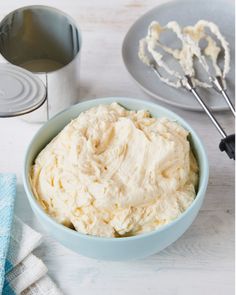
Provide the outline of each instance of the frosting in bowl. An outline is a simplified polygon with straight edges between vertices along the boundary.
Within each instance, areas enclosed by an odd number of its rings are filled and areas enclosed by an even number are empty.
[[[195,198],[198,179],[198,166],[190,147],[187,137],[189,133],[178,124],[166,118],[153,118],[148,111],[130,111],[115,103],[108,105],[101,105],[90,109],[82,113],[68,124],[40,153],[36,158],[31,173],[31,182],[34,193],[38,201],[47,213],[61,223],[82,233],[105,237],[115,237],[135,235],[153,230],[172,221],[188,208]]]

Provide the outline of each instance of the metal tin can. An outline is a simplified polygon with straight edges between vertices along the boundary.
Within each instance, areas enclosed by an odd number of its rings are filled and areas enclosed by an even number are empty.
[[[44,122],[60,111],[76,103],[79,97],[79,79],[81,40],[81,34],[75,22],[66,14],[54,8],[40,5],[35,5],[17,9],[6,16],[0,23],[0,53],[2,61],[30,71],[34,75],[36,75],[44,82],[46,99],[43,105],[24,117],[32,122]]]

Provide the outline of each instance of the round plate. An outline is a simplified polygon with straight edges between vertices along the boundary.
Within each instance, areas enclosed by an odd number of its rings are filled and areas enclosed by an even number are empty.
[[[141,88],[150,95],[163,102],[185,109],[196,111],[202,111],[201,107],[197,103],[192,95],[184,89],[175,89],[161,82],[151,69],[146,66],[139,60],[138,53],[139,40],[146,36],[148,27],[151,22],[155,20],[164,26],[170,21],[174,20],[183,26],[190,25],[194,25],[198,20],[202,19],[212,21],[218,25],[221,32],[229,43],[231,54],[231,68],[226,80],[227,86],[227,92],[233,102],[235,95],[234,83],[235,79],[234,69],[235,67],[235,58],[234,53],[235,49],[234,18],[234,1],[228,0],[178,0],[161,5],[148,12],[135,22],[128,32],[124,40],[122,50],[123,60],[128,71]],[[217,111],[229,109],[222,96],[213,89],[198,89],[199,93],[211,109]]]
[[[30,72],[19,67],[8,64],[0,64],[0,117],[11,117],[25,114],[30,112],[36,109],[41,106],[44,102],[46,98],[46,89],[42,81],[35,75]]]

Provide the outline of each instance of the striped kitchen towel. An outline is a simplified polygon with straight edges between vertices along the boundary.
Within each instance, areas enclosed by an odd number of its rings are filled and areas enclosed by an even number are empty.
[[[16,191],[16,178],[14,174],[0,174],[0,294],[1,294],[4,282],[5,276],[5,265],[8,251],[8,247],[10,242],[10,234],[13,216],[14,207],[14,203]]]
[[[61,292],[47,275],[47,269],[43,262],[31,252],[42,242],[42,236],[20,220],[20,219],[13,215],[13,210],[15,195],[16,179],[14,175],[6,175],[0,174],[0,280],[0,294],[5,295],[14,295],[18,294],[31,295],[62,295]]]
[[[3,295],[8,295],[23,294],[28,295],[32,294],[43,295],[57,295],[62,294],[60,291],[47,275],[46,277],[47,269],[43,262],[31,252],[42,242],[42,236],[20,220],[20,219],[14,216],[11,233],[8,253],[5,268],[5,280],[3,288]]]

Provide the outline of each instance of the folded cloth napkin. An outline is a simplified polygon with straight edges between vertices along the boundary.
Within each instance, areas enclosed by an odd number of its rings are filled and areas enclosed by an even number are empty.
[[[4,175],[0,174],[0,277],[1,281],[0,290],[0,294],[7,295],[14,295],[18,294],[31,295],[62,295],[61,291],[56,286],[46,274],[47,268],[41,260],[31,253],[42,241],[42,236],[24,223],[18,218],[15,215],[13,218],[13,208],[15,193],[16,180],[14,175]]]

